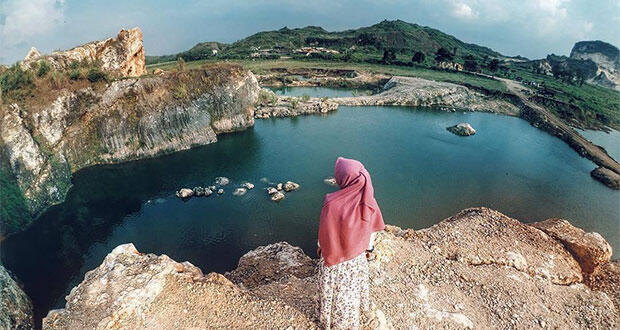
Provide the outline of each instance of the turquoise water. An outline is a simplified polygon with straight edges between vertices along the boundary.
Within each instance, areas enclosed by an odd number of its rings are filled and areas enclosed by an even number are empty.
[[[239,257],[257,246],[285,240],[301,247],[310,255],[314,255],[318,220],[324,194],[334,190],[322,180],[331,175],[336,157],[342,156],[360,159],[372,174],[376,196],[387,223],[419,229],[429,226],[467,207],[486,206],[526,222],[539,221],[551,217],[565,218],[586,230],[599,232],[616,248],[620,248],[620,192],[611,190],[589,177],[594,164],[578,155],[563,142],[531,126],[521,119],[485,113],[447,113],[397,107],[340,107],[336,113],[320,116],[258,120],[253,128],[237,133],[221,136],[218,143],[153,159],[110,166],[98,166],[77,172],[66,202],[51,208],[29,229],[4,241],[1,250],[3,263],[24,283],[26,291],[34,302],[37,318],[44,316],[50,308],[63,307],[65,295],[82,280],[85,272],[98,266],[108,252],[120,244],[133,242],[140,251],[167,255],[179,261],[188,260],[206,271],[222,272],[235,268]],[[224,195],[190,199],[186,203],[173,196],[176,189],[210,184],[217,175],[231,178]],[[270,202],[263,177],[274,182],[295,181],[301,185],[300,191],[289,193],[281,203]],[[454,136],[444,128],[465,121],[471,123],[478,133],[469,137]],[[231,195],[234,188],[246,180],[256,184],[256,188],[241,197]]]

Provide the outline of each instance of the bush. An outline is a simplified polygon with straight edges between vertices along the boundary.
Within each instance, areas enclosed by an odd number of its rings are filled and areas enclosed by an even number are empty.
[[[45,60],[40,60],[39,63],[37,73],[36,73],[38,77],[42,77],[46,75],[51,69],[51,67],[49,63]]]
[[[101,69],[97,68],[90,68],[88,71],[86,76],[89,81],[92,82],[102,81],[107,80],[107,75]]]
[[[71,69],[73,70],[69,71],[69,78],[72,80],[78,80],[82,78],[81,71],[80,73],[79,69]]]
[[[304,102],[308,102],[310,100],[310,96],[308,94],[304,94],[302,95],[302,99]]]
[[[58,89],[62,87],[65,83],[65,77],[61,72],[57,71],[53,71],[49,74],[49,78],[50,86],[53,88]]]
[[[275,104],[277,101],[277,97],[274,93],[264,90],[261,89],[259,93],[258,99],[258,103],[261,104]]]
[[[185,85],[183,84],[179,84],[181,85],[176,86],[171,89],[171,93],[173,97],[174,98],[178,100],[183,100],[188,98],[189,94]]]
[[[418,63],[419,64],[425,61],[425,54],[419,51],[416,51],[412,58],[412,62]]]
[[[20,65],[16,64],[0,75],[0,85],[4,91],[10,91],[32,87],[33,87],[33,76],[31,72],[23,70]]]

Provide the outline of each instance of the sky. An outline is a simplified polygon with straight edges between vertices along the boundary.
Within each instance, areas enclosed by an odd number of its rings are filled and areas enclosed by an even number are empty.
[[[291,28],[311,25],[320,26],[331,32],[371,25],[386,19],[391,20],[398,19],[435,28],[465,41],[489,47],[505,55],[520,55],[530,58],[541,58],[549,54],[568,55],[574,43],[581,40],[603,40],[620,47],[620,0],[382,0],[275,0],[253,1],[217,0],[208,1],[186,0],[169,1],[159,0],[104,1],[84,0],[0,0],[0,63],[9,64],[22,59],[33,45],[42,53],[69,48],[94,40],[100,40],[115,35],[122,28],[140,27],[143,32],[146,55],[170,54],[185,50],[202,41],[233,42],[260,31],[278,29],[284,26]]]

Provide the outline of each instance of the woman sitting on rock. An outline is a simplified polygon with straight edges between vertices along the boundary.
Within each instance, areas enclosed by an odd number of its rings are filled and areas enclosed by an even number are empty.
[[[318,280],[320,300],[320,320],[326,329],[359,329],[360,310],[369,311],[369,272],[368,259],[373,248],[374,233],[383,230],[385,226],[380,209],[374,197],[374,191],[369,173],[360,161],[338,157],[335,166],[335,179],[340,189],[326,195],[320,219],[319,229],[318,252],[320,257],[319,276]]]

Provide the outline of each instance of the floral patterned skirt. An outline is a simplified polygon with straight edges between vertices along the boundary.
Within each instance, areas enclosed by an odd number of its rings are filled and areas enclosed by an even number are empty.
[[[320,299],[319,306],[319,312],[320,320],[325,329],[358,329],[360,322],[360,310],[368,311],[369,305],[369,268],[365,253],[363,253],[353,259],[331,266],[326,266],[322,258],[319,260],[318,285]]]

